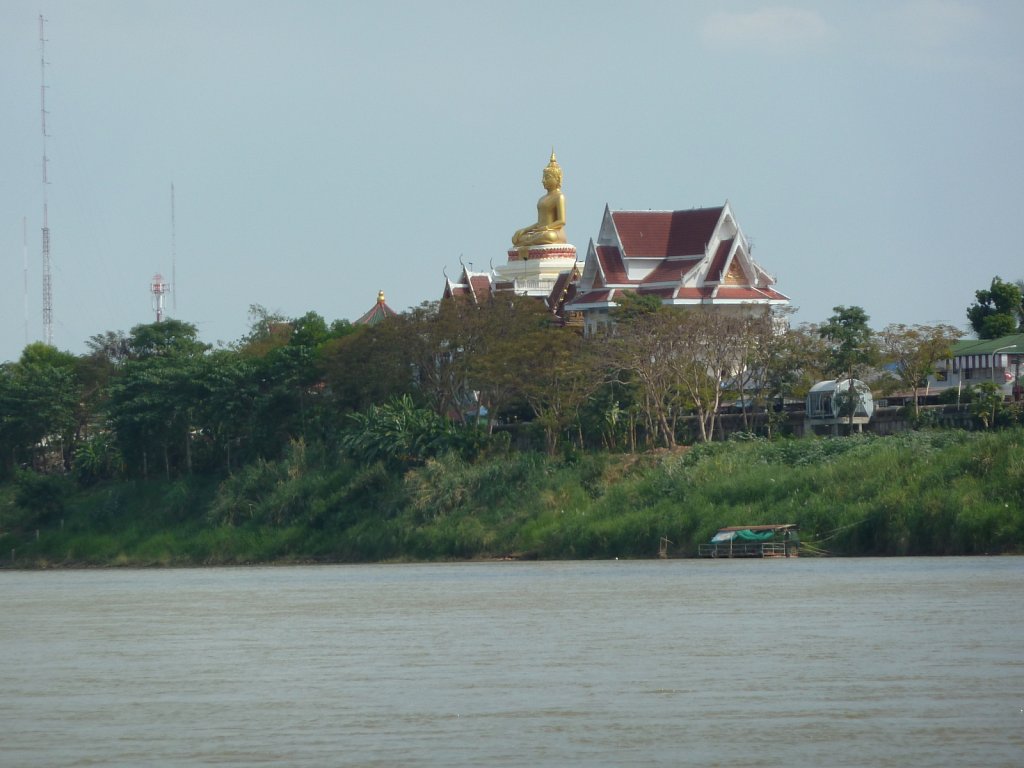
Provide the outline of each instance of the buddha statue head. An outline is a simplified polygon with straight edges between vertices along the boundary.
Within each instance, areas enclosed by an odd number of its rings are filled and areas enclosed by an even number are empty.
[[[552,150],[549,162],[543,172],[543,184],[546,189],[551,190],[561,187],[563,177],[562,170],[557,162],[554,150]]]

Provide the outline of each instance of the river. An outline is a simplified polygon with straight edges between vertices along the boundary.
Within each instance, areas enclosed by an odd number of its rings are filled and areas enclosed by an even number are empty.
[[[809,559],[768,561],[632,561],[0,572],[0,765],[6,766],[617,766],[1024,766],[1024,558],[999,558]]]

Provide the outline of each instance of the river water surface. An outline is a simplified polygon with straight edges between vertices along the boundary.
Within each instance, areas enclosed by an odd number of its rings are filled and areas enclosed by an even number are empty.
[[[637,561],[26,572],[0,572],[0,765],[5,766],[773,766],[1024,766],[1024,558],[936,559],[811,559],[772,561]]]

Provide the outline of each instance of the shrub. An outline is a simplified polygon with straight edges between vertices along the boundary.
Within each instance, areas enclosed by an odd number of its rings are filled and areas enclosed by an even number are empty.
[[[56,475],[45,475],[26,470],[17,473],[15,480],[15,489],[14,502],[23,514],[22,523],[29,525],[37,525],[55,522],[63,516],[67,501],[74,491],[72,484],[64,477]]]

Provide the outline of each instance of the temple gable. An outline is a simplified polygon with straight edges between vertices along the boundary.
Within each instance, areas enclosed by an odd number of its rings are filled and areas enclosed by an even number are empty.
[[[608,311],[616,305],[615,294],[627,291],[658,296],[666,306],[732,307],[744,312],[789,303],[789,298],[772,288],[775,281],[750,255],[750,247],[729,205],[719,207],[674,211],[613,211],[606,206],[597,240],[590,242],[576,296],[565,305],[566,310],[583,313],[588,332],[607,319]]]

